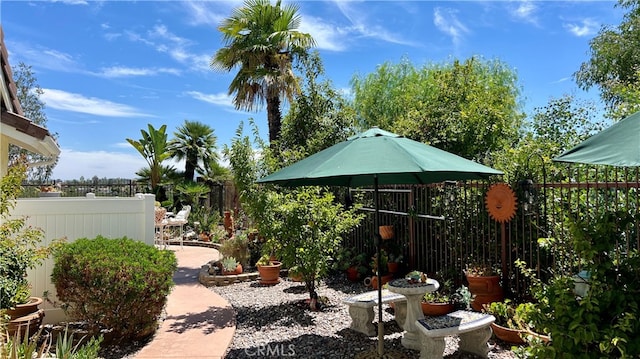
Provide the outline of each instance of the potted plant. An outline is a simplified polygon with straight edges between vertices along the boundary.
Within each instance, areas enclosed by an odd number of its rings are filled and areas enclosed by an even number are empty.
[[[259,260],[256,264],[260,277],[260,283],[267,285],[274,285],[280,283],[280,274],[281,262],[272,260],[270,258],[271,256],[265,253]]]
[[[367,262],[367,255],[364,253],[360,253],[352,257],[351,265],[347,269],[347,278],[351,281],[355,282],[358,281],[365,276],[368,271]]]
[[[225,275],[235,275],[240,274],[243,272],[243,268],[241,264],[233,257],[226,257],[221,260],[222,267],[222,274]]]
[[[7,175],[0,179],[0,218],[0,259],[0,303],[0,321],[2,321],[5,314],[9,316],[8,330],[10,335],[28,328],[29,333],[35,333],[41,322],[45,312],[37,307],[44,301],[39,297],[31,297],[30,292],[31,286],[27,279],[27,270],[40,264],[57,246],[61,241],[57,240],[48,246],[41,246],[40,243],[44,236],[43,230],[26,225],[26,218],[10,218],[10,210],[15,207],[15,202],[22,190],[21,183],[26,177],[26,161],[22,158],[9,167]]]
[[[504,291],[500,284],[500,273],[498,269],[491,265],[486,263],[474,263],[468,265],[465,271],[465,275],[468,283],[468,287],[473,297],[471,304],[472,308],[477,311],[482,311],[484,303],[485,304],[502,301],[504,298]]]
[[[550,337],[535,333],[532,317],[538,309],[534,303],[527,302],[518,304],[513,303],[510,299],[505,299],[504,301],[485,304],[484,308],[487,313],[492,315],[497,319],[492,325],[493,331],[497,338],[509,343],[518,345],[525,344],[527,336],[532,336],[548,342]]]
[[[298,266],[294,266],[288,269],[288,278],[295,282],[302,282],[303,280],[302,271]]]
[[[388,263],[387,261],[388,272],[394,275],[399,272],[400,268],[400,265],[403,259],[403,255],[390,252],[388,255]]]
[[[452,280],[448,279],[449,280],[439,280],[440,286],[438,290],[425,293],[421,304],[422,308],[423,314],[429,316],[439,316],[447,314],[453,311],[456,307],[457,301],[456,288],[455,288]]]
[[[379,260],[377,253],[372,256],[370,266],[374,275],[372,276],[371,281],[371,285],[374,289],[378,289],[378,272],[380,272],[381,282],[381,286],[393,279],[393,274],[388,273],[388,254],[383,248],[380,252],[381,254]]]
[[[231,257],[235,258],[238,262],[244,266],[248,266],[248,261],[250,257],[249,244],[248,238],[246,232],[240,232],[240,233],[224,241],[219,249],[220,253],[226,258]]]

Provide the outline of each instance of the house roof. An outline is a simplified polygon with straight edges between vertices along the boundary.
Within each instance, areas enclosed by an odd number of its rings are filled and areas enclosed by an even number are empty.
[[[8,142],[30,151],[35,152],[50,157],[57,157],[60,153],[59,146],[48,130],[25,117],[17,95],[17,88],[12,75],[8,52],[5,45],[2,27],[0,25],[0,70],[2,74],[1,79],[1,106],[0,133],[4,137],[8,138]]]

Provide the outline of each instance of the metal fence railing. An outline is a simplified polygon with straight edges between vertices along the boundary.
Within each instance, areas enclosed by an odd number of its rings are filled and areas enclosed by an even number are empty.
[[[486,210],[484,196],[491,183],[467,182],[449,186],[443,184],[424,186],[399,186],[385,187],[380,190],[381,216],[380,225],[395,225],[395,238],[382,246],[399,248],[409,269],[417,269],[431,274],[441,271],[456,273],[462,278],[463,270],[468,263],[477,261],[500,266],[503,256],[501,242],[501,226],[490,218]],[[544,280],[557,264],[548,248],[540,245],[539,238],[567,238],[571,235],[565,221],[566,215],[580,216],[607,211],[619,211],[632,215],[638,215],[640,207],[640,177],[637,170],[603,169],[578,167],[568,168],[566,177],[571,181],[545,183],[529,183],[531,188],[525,188],[523,181],[511,185],[519,200],[516,216],[505,225],[506,249],[504,256],[507,262],[509,291],[518,297],[527,295],[528,281],[515,266],[515,260],[522,260]],[[345,246],[355,247],[360,251],[374,253],[374,233],[372,212],[368,211],[366,219],[346,240]],[[636,222],[620,240],[621,252],[640,248],[640,223]],[[374,207],[371,192],[352,189],[353,194],[360,192],[365,210]]]

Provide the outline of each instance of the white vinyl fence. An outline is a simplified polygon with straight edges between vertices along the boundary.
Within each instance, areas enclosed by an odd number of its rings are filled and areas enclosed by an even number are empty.
[[[96,197],[90,193],[85,197],[51,197],[18,199],[16,206],[11,212],[11,217],[27,217],[27,225],[40,228],[44,231],[45,238],[42,244],[47,245],[56,239],[65,238],[67,242],[72,242],[80,238],[94,238],[99,235],[109,238],[115,238],[126,237],[144,242],[149,245],[154,245],[154,208],[155,196],[151,194],[137,194],[133,197],[124,198],[114,197]],[[42,297],[44,292],[48,292],[49,297],[53,302],[57,300],[55,289],[51,281],[51,275],[53,267],[53,259],[49,258],[40,266],[29,271],[28,277],[32,286],[31,295]],[[55,323],[66,320],[62,309],[57,308],[45,302],[45,323]]]

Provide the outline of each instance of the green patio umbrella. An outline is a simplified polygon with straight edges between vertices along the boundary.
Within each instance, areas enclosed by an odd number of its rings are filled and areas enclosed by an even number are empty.
[[[310,185],[355,187],[374,186],[374,201],[375,205],[374,228],[378,229],[379,215],[378,186],[390,184],[422,184],[437,183],[450,180],[486,179],[493,175],[501,175],[502,172],[447,152],[375,127],[297,162],[257,181],[259,183],[271,183],[286,186],[305,186]],[[382,286],[378,285],[378,355],[382,357],[384,336],[382,319]],[[378,232],[376,239],[378,258],[380,257],[380,236]],[[378,283],[382,282],[378,271]]]
[[[557,157],[552,161],[603,165],[622,166],[629,167],[640,166],[640,112],[636,112],[602,131],[590,137],[581,143]]]

